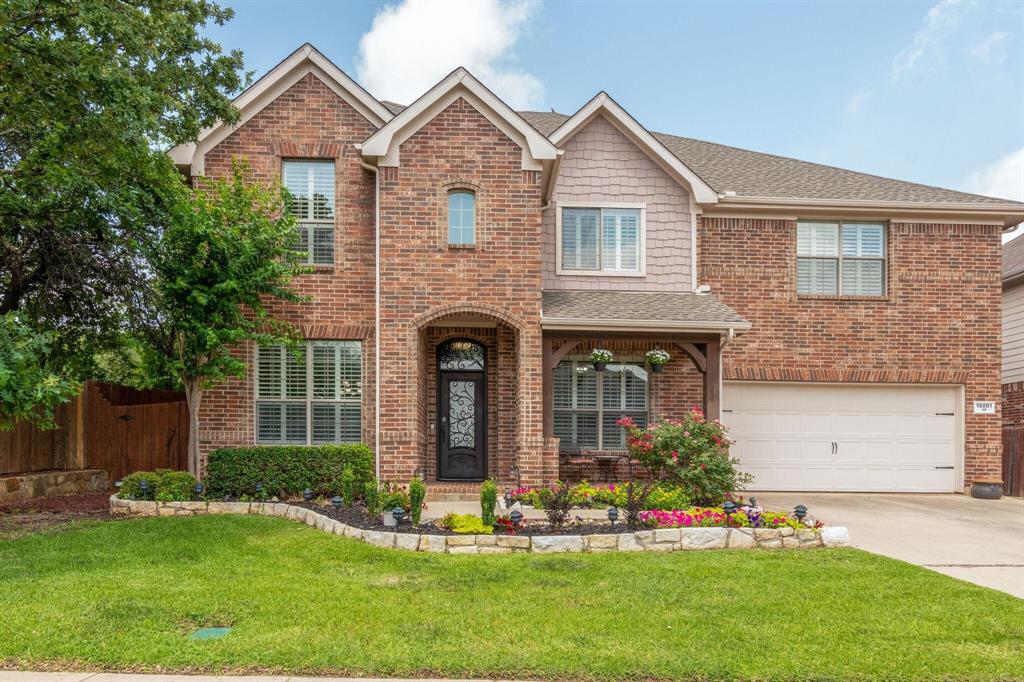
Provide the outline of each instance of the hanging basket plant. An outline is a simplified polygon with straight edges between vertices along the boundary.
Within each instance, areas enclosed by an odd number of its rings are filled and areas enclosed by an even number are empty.
[[[670,361],[671,357],[668,352],[660,348],[656,348],[649,351],[645,354],[645,358],[653,373],[658,373],[662,372],[665,365]]]
[[[596,371],[600,372],[605,370],[607,364],[613,361],[614,355],[610,350],[596,348],[591,351],[590,359]]]

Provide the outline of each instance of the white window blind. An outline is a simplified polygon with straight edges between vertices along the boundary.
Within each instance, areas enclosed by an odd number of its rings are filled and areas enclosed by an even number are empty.
[[[851,223],[799,222],[797,228],[797,292],[803,294],[858,296],[880,296],[885,294],[885,225],[877,223]]]
[[[641,263],[641,242],[640,209],[567,208],[562,209],[561,237],[562,257],[562,270],[587,270],[617,272],[639,272]]]
[[[641,363],[610,363],[604,372],[596,372],[589,361],[569,360],[559,363],[555,371],[554,392],[554,417],[555,435],[560,438],[562,450],[623,450],[625,446],[623,431],[616,423],[621,416],[631,416],[641,427],[647,423],[648,397],[647,371]]]
[[[283,166],[283,184],[291,195],[291,209],[299,224],[299,249],[307,254],[307,262],[313,264],[332,264],[334,260],[335,178],[334,161],[284,161]]]
[[[256,385],[256,436],[259,443],[313,444],[359,442],[361,434],[362,366],[360,341],[311,341],[297,351],[291,351],[280,346],[260,347],[257,352]]]

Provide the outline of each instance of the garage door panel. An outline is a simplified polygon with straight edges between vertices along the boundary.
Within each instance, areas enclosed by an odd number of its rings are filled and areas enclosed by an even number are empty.
[[[723,419],[730,428],[730,435],[736,442],[731,451],[740,461],[740,469],[754,476],[752,490],[801,490],[947,492],[955,490],[958,426],[958,390],[953,387],[886,386],[786,384],[726,382],[723,400]]]

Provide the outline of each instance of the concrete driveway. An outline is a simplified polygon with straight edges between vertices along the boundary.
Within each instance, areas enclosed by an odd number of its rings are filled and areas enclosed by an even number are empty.
[[[997,501],[976,500],[966,495],[815,493],[753,493],[744,495],[756,497],[759,504],[770,509],[791,509],[797,504],[805,504],[813,516],[830,525],[849,527],[852,545],[868,551],[919,565],[956,578],[1009,593],[1024,600],[1024,498],[1007,498]]]

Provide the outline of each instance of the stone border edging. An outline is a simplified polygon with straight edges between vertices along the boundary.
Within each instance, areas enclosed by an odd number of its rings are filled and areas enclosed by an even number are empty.
[[[360,540],[377,547],[448,554],[488,554],[636,551],[669,551],[723,549],[841,547],[849,545],[849,535],[846,527],[825,527],[820,529],[714,528],[663,528],[612,534],[533,536],[499,535],[434,535],[366,530],[350,526],[308,508],[279,502],[163,502],[122,500],[115,494],[110,497],[111,513],[121,516],[187,516],[205,514],[246,514],[281,517],[301,522],[328,533]]]

